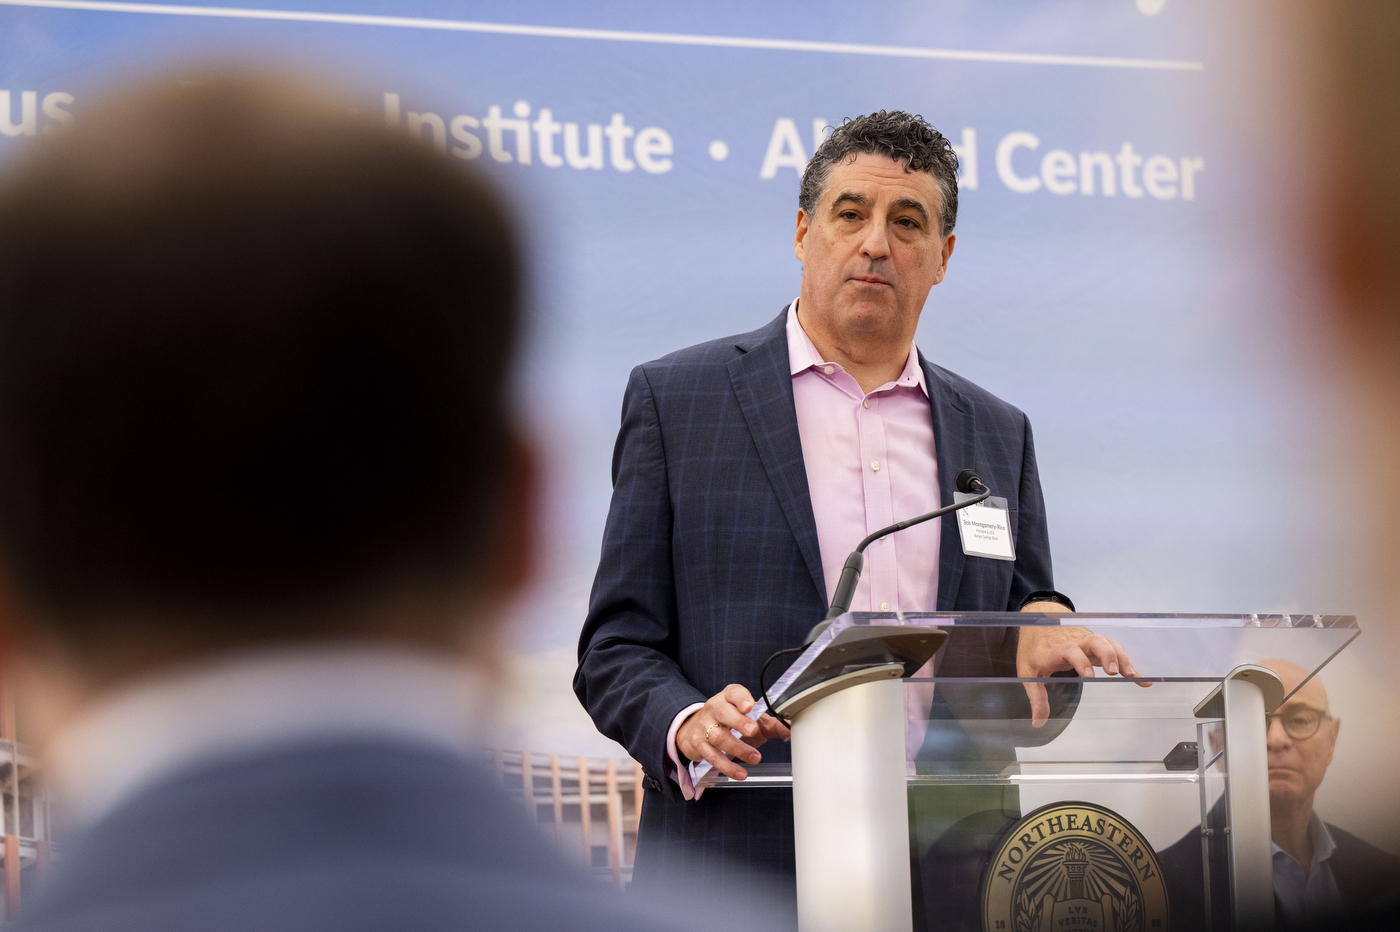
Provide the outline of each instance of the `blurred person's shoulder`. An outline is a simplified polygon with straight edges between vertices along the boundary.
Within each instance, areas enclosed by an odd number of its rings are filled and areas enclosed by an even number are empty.
[[[682,928],[673,918],[652,913],[571,865],[541,834],[486,770],[453,753],[389,739],[331,739],[242,755],[176,774],[119,806],[64,847],[47,888],[32,900],[16,929],[124,932],[276,930],[413,928],[426,931],[470,928],[662,930]]]

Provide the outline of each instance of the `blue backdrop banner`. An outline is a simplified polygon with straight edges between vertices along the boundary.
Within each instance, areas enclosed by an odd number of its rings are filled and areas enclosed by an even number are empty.
[[[490,173],[514,198],[531,252],[532,332],[517,394],[549,457],[548,565],[524,615],[518,662],[530,675],[528,713],[509,719],[519,744],[568,753],[608,751],[568,694],[568,678],[610,493],[609,468],[624,383],[632,366],[683,346],[761,326],[797,294],[800,268],[792,249],[798,182],[807,158],[834,122],[881,108],[919,112],[952,139],[963,162],[957,246],[946,281],[932,291],[917,336],[924,354],[1026,410],[1035,427],[1059,583],[1087,611],[1348,611],[1354,608],[1333,547],[1336,522],[1317,495],[1312,430],[1325,403],[1304,379],[1288,333],[1294,285],[1249,233],[1272,208],[1259,153],[1234,130],[1251,115],[1231,110],[1232,49],[1220,4],[1203,0],[1069,0],[705,3],[399,0],[269,0],[255,7],[0,0],[0,161],[36,137],[82,119],[85,105],[117,84],[170,67],[226,63],[272,64],[340,76],[365,108],[404,132]]]

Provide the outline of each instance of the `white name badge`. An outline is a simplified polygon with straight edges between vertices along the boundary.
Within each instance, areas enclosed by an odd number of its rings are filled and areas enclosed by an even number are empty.
[[[994,559],[1012,561],[1016,560],[1010,525],[1006,498],[990,497],[983,502],[963,509],[957,512],[964,554]],[[976,496],[968,493],[955,492],[955,501],[960,502]]]

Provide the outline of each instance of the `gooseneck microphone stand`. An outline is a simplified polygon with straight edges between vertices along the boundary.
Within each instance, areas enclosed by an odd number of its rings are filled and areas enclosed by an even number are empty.
[[[802,646],[808,646],[830,625],[831,621],[848,611],[864,565],[864,551],[871,543],[893,533],[980,503],[992,494],[970,467],[959,472],[955,482],[957,490],[964,493],[976,493],[975,497],[947,506],[926,514],[902,521],[874,532],[864,538],[846,560],[828,612],[824,619],[810,631]]]
[[[799,653],[809,646],[841,615],[848,611],[864,565],[864,551],[872,543],[890,534],[983,502],[992,494],[970,467],[959,472],[955,482],[957,490],[973,497],[875,531],[863,539],[845,561],[829,610],[824,619],[813,627],[801,645],[776,652],[767,659],[761,670],[759,680],[760,693],[770,714],[777,714],[766,692],[767,672],[772,662],[783,655]]]

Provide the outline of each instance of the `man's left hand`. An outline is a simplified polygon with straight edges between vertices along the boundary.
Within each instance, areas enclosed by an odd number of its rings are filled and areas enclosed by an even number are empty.
[[[1095,634],[1083,627],[1029,626],[1020,628],[1017,655],[1017,677],[1047,677],[1056,672],[1074,670],[1083,678],[1095,677],[1094,667],[1102,667],[1109,675],[1140,676],[1127,654],[1116,640]],[[1033,727],[1040,728],[1049,718],[1049,702],[1045,685],[1040,683],[1024,683],[1030,701]],[[1022,611],[1050,614],[1070,613],[1067,607],[1055,602],[1037,602],[1024,606]],[[1138,683],[1146,688],[1151,683]]]

